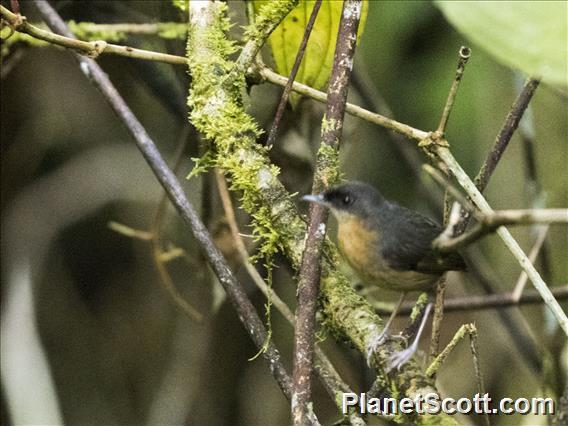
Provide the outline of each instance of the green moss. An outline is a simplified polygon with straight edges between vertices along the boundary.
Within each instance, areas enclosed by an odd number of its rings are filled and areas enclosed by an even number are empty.
[[[255,17],[255,21],[254,24],[250,25],[245,28],[245,37],[249,39],[261,39],[263,35],[267,33],[270,28],[274,25],[274,22],[278,22],[285,16],[295,7],[299,4],[299,0],[287,0],[285,1],[270,1],[263,3]]]
[[[429,298],[428,293],[421,293],[415,305],[412,310],[410,317],[411,322],[414,323],[417,319],[419,315],[423,312],[426,306],[429,302]]]
[[[93,29],[97,26],[91,22],[82,22],[78,23],[72,20],[68,22],[68,24],[70,29],[78,39],[85,40],[104,40],[110,42],[116,42],[124,40],[127,38],[127,34],[124,32],[111,29],[107,27],[104,31],[98,31]]]
[[[162,23],[157,23],[158,31],[157,35],[161,38],[166,39],[184,39],[187,35],[187,25],[183,23],[171,22],[164,22]]]
[[[337,146],[331,146],[323,143],[318,150],[317,157],[317,168],[318,166],[317,175],[315,181],[318,185],[314,189],[319,192],[328,187],[333,186],[340,182],[341,176],[339,157],[339,151]]]

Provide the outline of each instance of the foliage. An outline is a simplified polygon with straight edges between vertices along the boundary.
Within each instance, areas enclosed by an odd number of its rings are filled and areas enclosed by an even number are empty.
[[[309,39],[303,59],[295,80],[306,84],[319,90],[324,90],[331,72],[337,36],[337,30],[342,11],[343,2],[335,1],[323,1]],[[290,75],[301,40],[315,3],[314,0],[301,1],[289,14],[270,36],[269,41],[277,72],[286,76]],[[364,1],[363,5],[362,14],[358,32],[359,39],[364,30],[368,8],[368,1]],[[258,9],[271,0],[257,0],[253,2],[256,11]],[[291,97],[293,104],[298,98],[298,94]]]
[[[566,44],[568,25],[568,3],[547,1],[543,2],[487,2],[437,1],[436,5],[440,8],[448,20],[461,32],[475,43],[489,52],[499,61],[508,66],[518,69],[531,76],[539,78],[548,83],[566,87],[568,83]]]

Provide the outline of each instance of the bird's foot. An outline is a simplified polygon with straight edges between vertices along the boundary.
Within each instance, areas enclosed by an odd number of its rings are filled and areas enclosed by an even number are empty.
[[[385,369],[387,373],[395,369],[400,370],[400,368],[412,358],[416,350],[413,346],[409,347],[409,348],[396,352],[389,357],[387,364]]]
[[[377,352],[378,348],[388,341],[399,340],[404,341],[404,344],[407,345],[407,338],[401,334],[395,335],[391,335],[387,333],[387,330],[383,330],[380,334],[374,333],[369,339],[366,346],[367,362],[370,366],[373,355]]]

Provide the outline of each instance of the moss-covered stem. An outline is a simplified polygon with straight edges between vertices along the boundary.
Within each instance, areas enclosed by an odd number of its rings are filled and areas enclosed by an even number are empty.
[[[193,8],[190,12],[190,33],[187,50],[189,67],[193,78],[188,101],[192,111],[190,117],[194,125],[210,142],[217,155],[215,161],[217,165],[227,171],[231,179],[232,189],[241,192],[242,207],[251,214],[254,220],[255,233],[264,239],[260,250],[270,251],[275,247],[283,251],[295,268],[299,269],[303,250],[306,227],[289,195],[278,179],[278,169],[269,162],[266,150],[255,143],[259,131],[252,118],[243,111],[241,95],[244,87],[244,77],[235,80],[235,84],[228,88],[224,83],[232,65],[226,57],[235,50],[224,34],[230,25],[225,15],[226,5],[217,1],[197,4],[191,2]],[[329,331],[339,337],[350,341],[359,351],[364,352],[371,332],[381,330],[381,322],[367,302],[353,291],[345,276],[336,270],[337,254],[332,245],[326,245],[327,253],[322,264],[320,301],[325,323]],[[393,390],[396,395],[413,397],[436,391],[431,380],[427,378],[415,362],[408,362],[401,370],[389,376],[381,375],[385,387]],[[376,356],[375,365],[381,367],[392,352],[400,348],[394,344],[387,344]],[[201,25],[202,17],[192,15],[201,13],[198,7],[206,7],[214,19]],[[441,422],[448,419],[443,416],[421,416],[418,421],[428,423]]]
[[[298,3],[300,0],[281,0],[274,2],[269,2],[261,7],[255,18],[254,24],[248,27],[245,33],[247,40],[242,50],[231,71],[229,79],[241,78],[246,72],[255,59],[258,52],[268,37],[278,25]]]

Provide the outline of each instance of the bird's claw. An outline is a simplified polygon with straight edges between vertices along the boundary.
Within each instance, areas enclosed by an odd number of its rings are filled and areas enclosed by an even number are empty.
[[[400,370],[401,367],[411,359],[415,352],[415,349],[412,347],[399,351],[391,355],[387,361],[386,370],[387,373],[395,369]]]
[[[378,348],[388,341],[400,340],[404,341],[404,345],[407,346],[407,338],[401,334],[395,335],[390,335],[384,331],[379,334],[371,336],[366,346],[367,362],[370,367],[373,355],[377,352]]]

